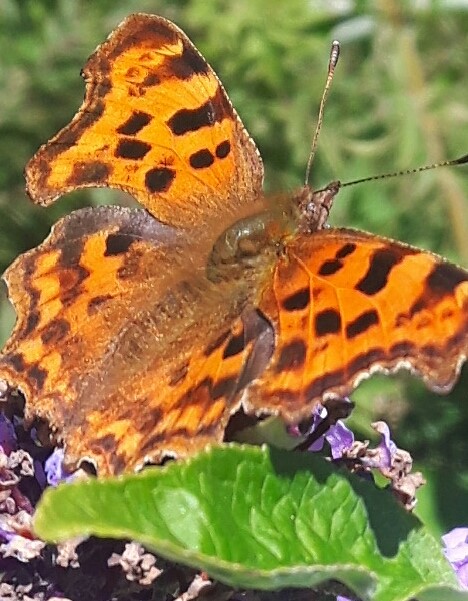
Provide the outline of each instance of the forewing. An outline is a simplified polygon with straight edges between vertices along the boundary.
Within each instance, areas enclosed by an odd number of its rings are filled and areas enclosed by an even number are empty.
[[[254,143],[248,135],[214,72],[183,32],[167,19],[151,15],[136,14],[128,17],[91,56],[83,70],[86,86],[86,95],[80,110],[69,124],[37,152],[26,168],[28,192],[35,202],[46,205],[62,194],[80,188],[98,186],[116,187],[128,192],[161,221],[179,226],[196,226],[216,216],[218,220],[225,214],[236,215],[240,205],[252,203],[261,193],[263,173],[262,163]]]

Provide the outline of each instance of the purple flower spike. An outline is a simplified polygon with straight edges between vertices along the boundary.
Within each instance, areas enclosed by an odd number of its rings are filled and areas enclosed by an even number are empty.
[[[444,553],[448,561],[450,562],[456,573],[459,583],[463,588],[468,589],[468,528],[463,528],[459,527],[452,530],[441,538],[445,546]]]
[[[55,487],[60,483],[65,481],[69,481],[73,478],[73,474],[70,474],[65,468],[63,464],[64,458],[64,452],[62,448],[56,448],[46,461],[44,468],[48,484]]]
[[[332,458],[336,460],[342,457],[345,452],[350,449],[354,442],[354,434],[340,419],[336,424],[329,429],[325,436],[326,439],[330,446],[331,450]]]
[[[17,449],[17,440],[15,430],[12,422],[2,413],[0,413],[0,445],[7,456],[13,451]]]

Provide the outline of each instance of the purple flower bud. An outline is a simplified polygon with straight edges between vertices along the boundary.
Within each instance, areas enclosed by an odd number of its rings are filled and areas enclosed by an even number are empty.
[[[350,449],[354,441],[354,434],[340,419],[336,424],[329,429],[325,436],[326,439],[330,446],[333,460],[341,458],[346,450]]]
[[[334,459],[338,459],[342,457],[344,452],[351,447],[354,441],[354,433],[348,428],[347,428],[342,420],[337,420],[335,424],[331,425],[326,432],[310,445],[309,450],[315,452],[319,451],[323,448],[324,440],[326,440],[330,446],[332,457]],[[313,415],[313,423],[310,432],[314,432],[321,423],[328,417],[328,410],[319,404],[315,409]]]
[[[459,527],[452,530],[441,538],[445,546],[444,553],[447,559],[451,564],[456,573],[459,583],[463,588],[468,589],[468,528]]]
[[[392,459],[397,450],[396,444],[391,440],[390,435],[390,430],[388,425],[384,421],[379,421],[372,424],[374,429],[381,435],[381,440],[378,447],[381,453],[381,467],[386,467],[390,468],[392,464]]]
[[[57,486],[60,482],[72,480],[73,475],[66,470],[63,464],[64,458],[64,452],[62,448],[56,448],[46,461],[45,463],[44,470],[46,474],[47,483],[52,486]]]

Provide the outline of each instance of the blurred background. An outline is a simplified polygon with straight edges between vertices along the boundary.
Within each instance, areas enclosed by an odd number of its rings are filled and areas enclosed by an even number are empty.
[[[343,48],[329,100],[311,180],[317,188],[336,178],[344,181],[457,157],[468,153],[468,1],[334,0],[193,0],[166,2],[158,0],[0,0],[0,271],[4,270],[18,254],[42,241],[57,218],[75,208],[102,203],[129,203],[128,198],[112,190],[93,190],[71,194],[48,209],[33,207],[24,193],[23,168],[36,149],[70,120],[82,101],[84,86],[79,73],[89,54],[128,13],[140,11],[164,15],[184,29],[216,70],[264,159],[267,191],[291,190],[303,182],[311,135],[324,82],[331,40],[338,39]],[[359,406],[350,419],[358,437],[372,437],[371,421],[384,418],[391,426],[397,445],[410,451],[429,482],[419,496],[418,512],[437,534],[457,525],[468,525],[468,369],[450,397],[436,397],[410,377],[370,379],[352,396]],[[430,249],[468,268],[468,167],[458,167],[365,184],[341,191],[332,212],[332,224],[353,226]],[[0,289],[0,344],[7,338],[14,320],[3,285]]]

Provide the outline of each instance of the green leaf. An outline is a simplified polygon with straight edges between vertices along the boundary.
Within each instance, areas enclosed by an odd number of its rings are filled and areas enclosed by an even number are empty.
[[[161,556],[207,571],[211,576],[235,587],[273,589],[288,587],[311,587],[329,579],[340,580],[362,598],[378,601],[401,601],[414,598],[428,601],[437,597],[446,600],[468,600],[468,593],[457,592],[455,575],[443,556],[440,545],[415,517],[404,511],[389,492],[335,467],[324,459],[315,455],[233,444],[210,449],[184,462],[174,462],[162,468],[150,468],[139,474],[104,480],[95,479],[64,485],[46,491],[36,513],[34,527],[39,536],[50,541],[58,541],[84,534],[137,540]]]

